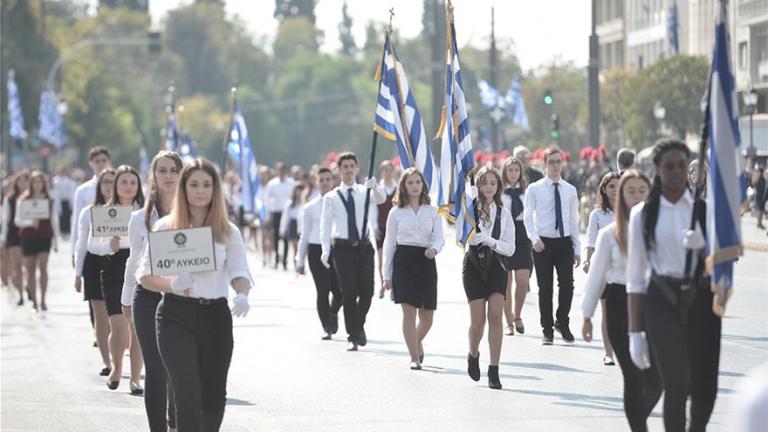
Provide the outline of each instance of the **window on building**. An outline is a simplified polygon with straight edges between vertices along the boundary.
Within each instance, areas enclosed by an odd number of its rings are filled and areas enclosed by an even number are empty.
[[[738,65],[739,69],[746,69],[747,67],[748,50],[748,46],[746,41],[738,43]]]

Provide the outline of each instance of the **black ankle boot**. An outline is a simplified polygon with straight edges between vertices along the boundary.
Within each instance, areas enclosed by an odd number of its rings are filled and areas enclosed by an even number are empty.
[[[499,371],[498,366],[494,366],[490,365],[488,369],[488,379],[489,383],[488,384],[490,388],[495,389],[501,389],[502,385],[500,381],[498,371]]]
[[[468,354],[468,374],[472,380],[476,381],[480,380],[479,357],[479,352],[477,357],[472,357],[471,354]]]

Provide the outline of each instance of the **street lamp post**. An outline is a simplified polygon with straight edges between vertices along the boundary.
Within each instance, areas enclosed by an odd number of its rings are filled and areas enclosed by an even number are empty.
[[[746,108],[747,106],[749,117],[750,143],[747,152],[750,168],[752,164],[753,160],[756,155],[756,148],[754,147],[753,134],[753,117],[758,101],[758,92],[751,86],[743,95],[743,101]]]

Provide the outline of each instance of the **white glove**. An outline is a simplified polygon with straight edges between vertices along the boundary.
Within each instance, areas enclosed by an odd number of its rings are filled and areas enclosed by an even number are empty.
[[[322,254],[320,258],[322,265],[327,268],[330,268],[329,259],[329,254]]]
[[[377,182],[375,177],[370,177],[372,178],[368,178],[365,183],[365,187],[369,189],[375,189],[377,186]]]
[[[185,272],[181,273],[172,279],[171,284],[171,290],[176,293],[192,288],[194,281],[194,277],[191,273]]]
[[[648,343],[647,341],[645,332],[628,332],[629,340],[629,350],[632,361],[638,369],[643,370],[649,369],[651,366]]]
[[[706,242],[703,236],[699,231],[693,230],[686,230],[683,242],[683,246],[687,249],[693,249],[695,250],[705,248]]]
[[[484,239],[482,243],[487,246],[491,248],[491,249],[495,249],[497,245],[497,240],[492,237],[489,235]]]
[[[233,305],[231,309],[232,315],[236,317],[245,317],[249,310],[248,296],[244,293],[238,293],[233,299]]]
[[[478,244],[485,244],[490,236],[489,236],[487,232],[482,231],[474,233],[474,237],[473,240]]]
[[[465,194],[471,199],[473,199],[477,198],[478,194],[478,190],[476,186],[468,186],[465,191]]]

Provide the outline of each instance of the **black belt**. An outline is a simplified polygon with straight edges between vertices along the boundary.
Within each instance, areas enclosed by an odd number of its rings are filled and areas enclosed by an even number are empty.
[[[654,271],[651,275],[651,284],[656,287],[665,299],[677,310],[681,324],[686,325],[688,318],[688,309],[692,304],[698,290],[696,284],[692,283],[690,279],[659,275]]]
[[[333,240],[334,246],[342,245],[346,245],[350,246],[357,247],[365,245],[369,245],[371,244],[370,240],[366,239],[361,241],[352,241],[347,239],[335,238]]]
[[[165,295],[167,299],[177,300],[206,306],[209,305],[213,305],[221,303],[227,303],[227,298],[221,297],[223,298],[212,299],[202,298],[186,297],[166,292]]]

